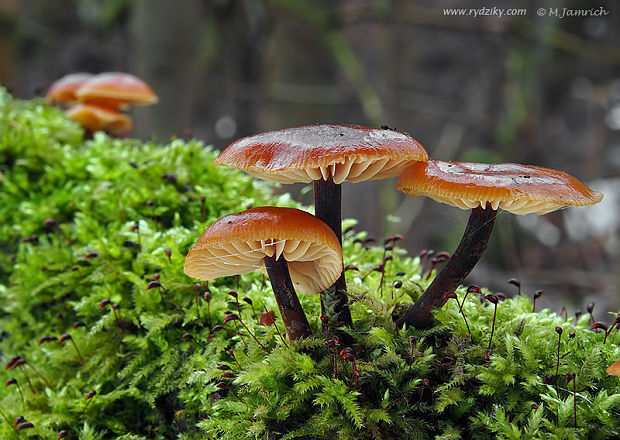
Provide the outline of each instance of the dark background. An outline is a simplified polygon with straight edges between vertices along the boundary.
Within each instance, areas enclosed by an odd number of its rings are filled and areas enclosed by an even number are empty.
[[[604,202],[592,207],[566,209],[541,217],[500,214],[487,254],[467,281],[512,294],[516,289],[505,282],[512,277],[520,278],[526,291],[546,290],[540,302],[558,312],[565,303],[571,314],[596,299],[596,318],[611,321],[605,312],[620,309],[620,174],[620,8],[614,2],[568,1],[511,2],[370,0],[80,0],[0,0],[0,82],[19,98],[42,96],[53,81],[70,72],[126,71],[139,75],[151,84],[161,99],[156,106],[134,109],[135,126],[131,136],[166,141],[172,136],[195,136],[220,149],[242,136],[285,127],[313,123],[353,123],[376,126],[385,124],[407,132],[423,144],[432,157],[446,160],[505,161],[534,164],[564,170],[605,194]],[[360,219],[359,228],[380,239],[391,233],[402,233],[412,255],[426,248],[453,251],[467,221],[467,212],[426,200],[408,198],[393,189],[394,179],[362,184],[344,184],[343,215]],[[443,8],[527,8],[526,16],[445,16]],[[559,17],[549,13],[556,9],[603,10],[603,16]],[[300,186],[285,187],[309,205],[311,196]]]

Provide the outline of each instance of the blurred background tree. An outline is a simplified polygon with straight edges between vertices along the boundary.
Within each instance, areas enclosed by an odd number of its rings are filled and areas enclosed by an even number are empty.
[[[449,16],[444,8],[482,8],[480,1],[346,0],[85,0],[0,0],[0,82],[20,98],[40,97],[54,80],[70,72],[128,71],[149,81],[160,97],[159,105],[132,111],[137,124],[132,135],[144,139],[195,136],[221,149],[237,138],[262,131],[312,123],[353,123],[376,126],[384,124],[409,133],[426,147],[432,157],[446,160],[505,161],[535,164],[567,171],[606,195],[603,202],[593,207],[563,210],[543,217],[500,214],[489,252],[467,281],[512,293],[507,279],[518,277],[526,291],[545,290],[541,303],[559,310],[558,296],[573,312],[595,298],[598,311],[620,309],[620,135],[620,8],[617,4],[559,0],[494,2],[497,9],[524,8],[528,13],[517,16]],[[423,249],[453,250],[462,232],[468,214],[428,200],[411,200],[393,190],[394,180],[344,185],[343,215],[360,219],[359,227],[379,239],[390,233],[403,233],[407,249],[414,255]],[[558,17],[549,12],[556,9],[603,11],[603,16]],[[305,187],[289,187],[304,204],[311,201]]]

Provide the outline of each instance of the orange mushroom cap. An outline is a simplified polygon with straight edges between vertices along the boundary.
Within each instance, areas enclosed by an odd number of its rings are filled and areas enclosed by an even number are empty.
[[[263,259],[266,255],[277,259],[282,255],[287,262],[292,282],[296,290],[306,293],[318,293],[330,286],[338,279],[342,270],[342,250],[337,238],[331,229],[319,219],[307,212],[292,208],[272,207],[262,207],[224,216],[210,225],[190,250],[185,260],[184,271],[189,276],[202,280],[208,280],[220,277],[247,273],[259,269],[264,270]]]
[[[491,164],[464,162],[450,162],[438,160],[430,160],[413,164],[405,170],[397,182],[396,188],[413,197],[422,195],[427,196],[439,202],[465,209],[469,209],[480,206],[484,209],[488,201],[493,209],[499,208],[520,215],[534,213],[541,215],[568,206],[583,206],[598,203],[604,195],[588,188],[574,177],[561,171],[535,166],[510,163],[500,164]]]
[[[620,376],[620,360],[617,360],[609,366],[606,370],[606,371],[609,375]]]
[[[121,72],[106,72],[94,76],[83,84],[76,92],[77,98],[84,103],[91,103],[113,108],[121,107],[131,105],[149,105],[158,102],[158,97],[147,83],[134,75]]]
[[[414,161],[428,161],[428,154],[421,145],[407,134],[389,129],[381,129],[351,125],[308,125],[268,132],[247,137],[232,143],[212,162],[216,165],[222,165],[240,169],[258,178],[284,183],[309,182],[332,177],[334,182],[338,184],[346,180],[353,182],[398,176],[405,167]]]
[[[93,77],[93,75],[89,73],[73,73],[65,76],[56,81],[51,85],[46,94],[46,100],[51,103],[71,103],[77,101],[76,91],[87,81]]]
[[[78,104],[66,110],[66,115],[71,119],[81,124],[86,129],[92,132],[99,131],[105,131],[115,133],[121,133],[130,131],[132,127],[132,120],[128,115],[109,109],[87,104]]]

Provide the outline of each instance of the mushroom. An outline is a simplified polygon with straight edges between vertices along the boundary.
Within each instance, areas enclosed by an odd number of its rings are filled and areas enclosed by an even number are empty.
[[[620,376],[620,360],[617,360],[609,366],[606,370],[606,371],[609,375]]]
[[[147,83],[134,75],[121,72],[106,72],[94,76],[85,82],[76,92],[76,96],[80,102],[94,104],[111,108],[123,108],[133,105],[150,105],[158,102],[158,97]]]
[[[210,225],[190,250],[185,260],[184,270],[187,275],[202,280],[209,280],[219,277],[246,273],[259,269],[267,271],[290,340],[311,335],[311,329],[295,291],[312,294],[321,292],[337,280],[342,270],[342,249],[333,231],[323,222],[309,213],[294,208],[262,207],[224,216]]]
[[[87,81],[93,77],[93,75],[89,73],[73,73],[65,76],[54,82],[47,91],[45,99],[52,104],[64,104],[76,102],[78,101],[76,94],[76,91]]]
[[[250,136],[236,141],[230,145],[214,160],[213,164],[237,168],[259,178],[282,183],[314,182],[315,215],[332,229],[341,244],[341,183],[345,181],[357,182],[398,176],[406,166],[415,161],[425,161],[429,158],[423,147],[407,134],[389,129],[381,129],[351,125],[318,124],[283,129]],[[343,271],[335,286],[337,323],[352,326]]]
[[[531,212],[540,215],[568,206],[583,206],[598,203],[604,195],[588,188],[577,179],[563,172],[535,166],[510,163],[502,164],[492,164],[431,160],[425,163],[416,163],[407,168],[397,182],[396,188],[412,197],[425,195],[439,202],[465,209],[472,209],[462,240],[446,265],[419,299],[396,321],[397,325],[411,324],[418,328],[430,327],[433,321],[432,310],[445,304],[444,292],[455,290],[475,266],[486,248],[499,208],[522,216]]]
[[[132,119],[127,115],[114,110],[93,105],[87,104],[78,104],[66,110],[66,115],[71,119],[81,124],[88,132],[92,133],[98,131],[104,131],[118,134],[128,132],[132,127]]]

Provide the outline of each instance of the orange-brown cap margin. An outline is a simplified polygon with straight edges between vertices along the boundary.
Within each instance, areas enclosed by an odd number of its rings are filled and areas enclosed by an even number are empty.
[[[488,201],[494,209],[501,209],[520,215],[531,213],[541,215],[566,206],[583,206],[598,203],[604,195],[588,188],[576,178],[561,171],[535,166],[510,163],[500,164],[490,164],[466,162],[450,162],[438,160],[430,160],[425,163],[416,163],[404,170],[395,187],[413,197],[422,195],[427,196],[439,202],[465,209],[469,209],[478,206],[485,207]]]
[[[606,370],[607,373],[611,375],[618,376],[620,376],[620,360],[617,360],[609,366]]]
[[[134,75],[122,72],[106,72],[94,76],[83,84],[76,92],[76,96],[81,102],[88,103],[93,103],[114,108],[131,105],[150,105],[158,102],[158,97],[147,83]]]
[[[46,94],[46,100],[50,103],[71,103],[77,101],[76,91],[87,81],[93,77],[93,75],[89,73],[73,73],[64,76],[53,83],[48,90]]]
[[[101,130],[114,133],[121,133],[128,132],[132,127],[132,120],[128,115],[106,108],[99,107],[94,105],[82,104],[77,104],[67,109],[66,114],[69,118],[81,124],[83,127],[92,132]]]
[[[186,274],[194,278],[205,280],[250,272],[262,268],[264,256],[269,255],[278,257],[281,253],[287,260],[292,281],[297,290],[306,293],[317,293],[332,285],[338,278],[342,270],[342,249],[334,232],[323,222],[309,213],[293,208],[271,207],[262,207],[224,216],[210,225],[190,250],[185,260],[184,270]]]
[[[414,161],[428,161],[428,154],[418,142],[405,133],[389,129],[381,129],[354,125],[316,124],[284,129],[259,134],[243,138],[231,144],[214,160],[213,164],[226,166],[240,169],[256,177],[283,183],[307,182],[332,177],[335,183],[342,183],[345,179],[353,182],[398,176],[407,165]]]

